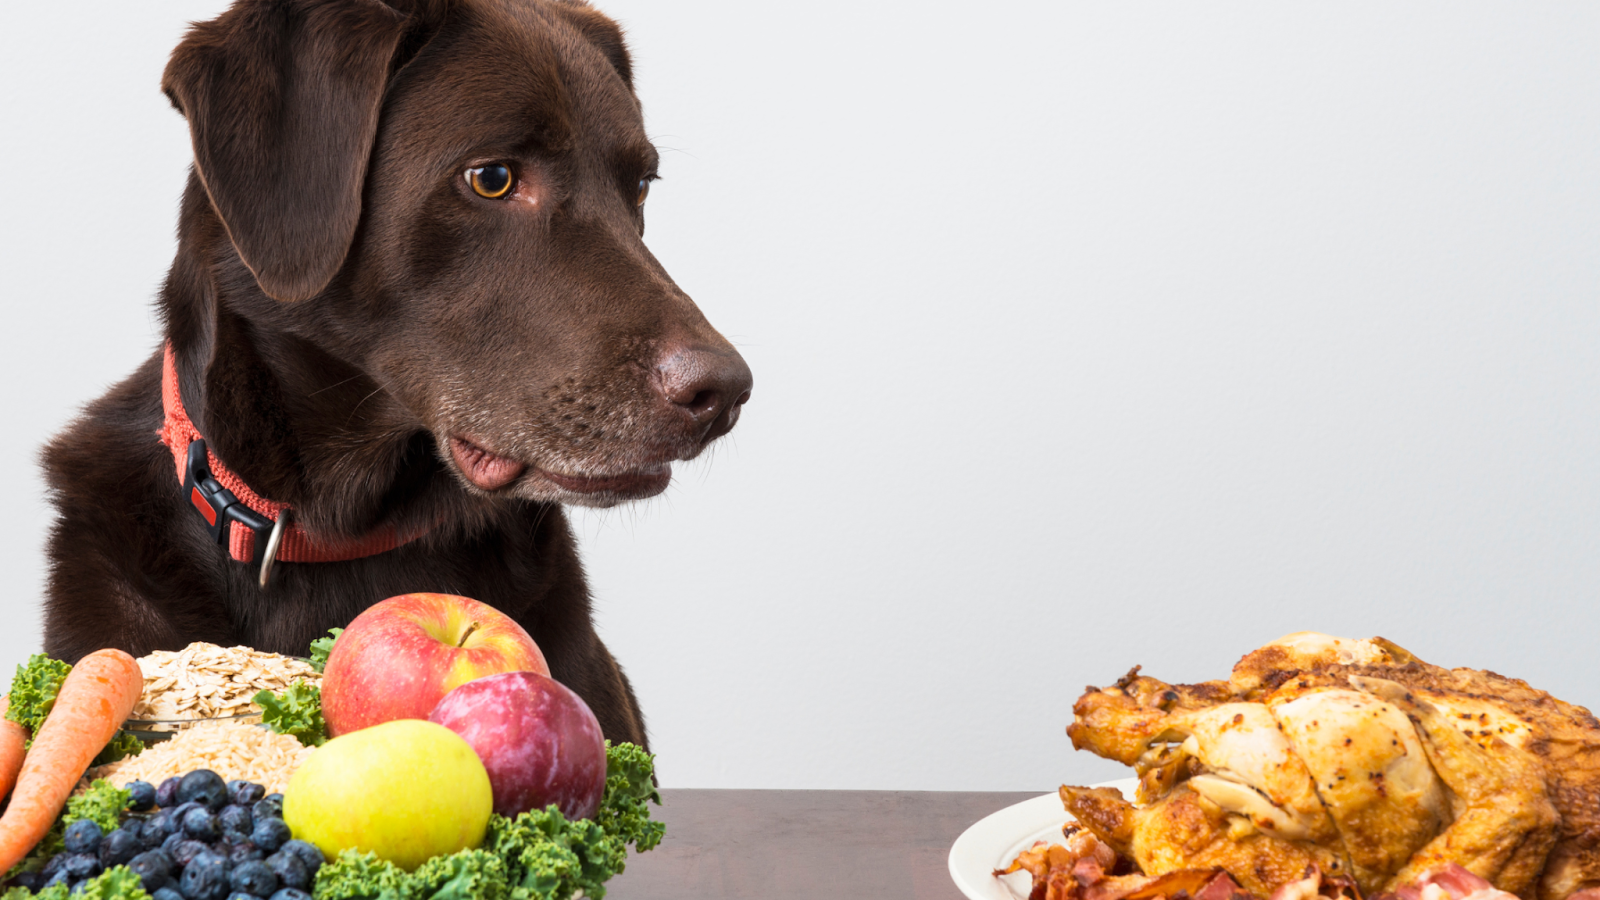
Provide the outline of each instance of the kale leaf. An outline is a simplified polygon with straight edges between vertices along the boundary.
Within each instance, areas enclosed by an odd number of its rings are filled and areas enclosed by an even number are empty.
[[[354,850],[345,850],[333,861],[323,865],[317,872],[313,890],[313,900],[416,900],[409,877],[402,869],[370,852],[364,854]]]
[[[342,628],[333,628],[329,630],[329,636],[316,639],[311,642],[310,647],[309,664],[319,673],[323,672],[336,640],[343,630]]]
[[[96,779],[84,793],[70,798],[61,819],[63,827],[83,818],[94,820],[105,834],[117,829],[126,815],[132,796],[131,791],[125,788],[119,788],[106,779]]]
[[[306,746],[319,746],[327,742],[327,729],[321,706],[320,688],[307,682],[294,682],[282,694],[263,690],[252,696],[252,701],[263,709],[263,724],[276,733],[292,735]]]
[[[411,876],[413,896],[418,900],[507,900],[509,893],[506,864],[498,855],[482,850],[466,850],[447,856],[434,857],[422,865]]]
[[[10,688],[6,718],[27,727],[31,733],[36,732],[53,707],[63,681],[72,668],[69,664],[42,654],[35,654],[24,664],[18,666]]]
[[[665,824],[651,819],[648,803],[660,805],[661,799],[654,782],[653,756],[634,744],[624,743],[614,746],[607,740],[606,747],[608,766],[607,783],[602,802],[595,819],[605,831],[633,844],[638,852],[648,851],[658,845],[664,835]]]

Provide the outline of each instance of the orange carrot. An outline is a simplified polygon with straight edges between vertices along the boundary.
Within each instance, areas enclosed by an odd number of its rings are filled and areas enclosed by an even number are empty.
[[[18,723],[3,718],[9,707],[9,695],[0,696],[0,799],[9,793],[14,785],[24,760],[26,744],[30,734],[26,727]]]
[[[130,713],[142,693],[142,673],[135,659],[121,650],[108,649],[94,652],[80,660],[65,678],[52,710],[38,729],[20,771],[9,807],[0,818],[0,872],[9,871],[47,834],[76,785],[96,755],[106,746]]]

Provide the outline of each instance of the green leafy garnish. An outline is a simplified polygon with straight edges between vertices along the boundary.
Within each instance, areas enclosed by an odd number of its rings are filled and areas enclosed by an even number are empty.
[[[412,896],[420,900],[506,900],[509,894],[506,864],[498,855],[482,850],[467,850],[452,855],[436,857],[423,864],[410,877]]]
[[[70,798],[67,802],[66,810],[61,819],[63,826],[85,818],[95,821],[106,834],[119,828],[131,802],[131,791],[125,788],[118,788],[106,779],[97,779],[81,794]]]
[[[253,696],[252,701],[263,709],[263,724],[276,733],[292,735],[306,746],[319,746],[327,742],[327,729],[321,706],[320,687],[306,682],[296,682],[280,693],[263,690]]]
[[[661,802],[653,783],[653,757],[633,744],[612,745],[607,742],[608,778],[600,808],[593,820],[567,820],[556,807],[522,813],[513,819],[492,814],[483,848],[430,859],[410,875],[373,855],[347,851],[318,871],[313,892],[315,900],[569,900],[580,890],[586,898],[602,900],[606,881],[624,868],[629,844],[639,851],[649,850],[660,842],[665,826],[650,819],[648,804]]]
[[[91,767],[105,765],[141,753],[145,748],[144,743],[132,733],[119,730],[112,740],[95,758],[91,763]]]
[[[306,746],[320,746],[328,740],[326,723],[322,713],[320,686],[304,681],[292,684],[281,694],[263,690],[253,696],[251,701],[263,709],[263,724],[276,733],[292,735]],[[343,628],[331,628],[328,637],[314,639],[310,645],[309,664],[319,673],[323,671],[334,644]]]
[[[343,630],[342,628],[333,628],[329,630],[329,636],[313,640],[310,645],[309,664],[319,673],[324,671],[329,656],[336,640]]]
[[[654,783],[653,756],[636,745],[625,742],[615,746],[606,741],[608,769],[607,784],[602,802],[595,818],[607,832],[619,836],[642,852],[656,847],[664,836],[665,824],[651,819],[648,804],[660,805],[661,799]]]
[[[141,878],[125,865],[117,865],[84,883],[83,888],[75,896],[81,900],[144,900],[151,895],[143,888]]]
[[[515,900],[569,900],[579,888],[587,898],[604,897],[604,882],[624,867],[627,843],[618,836],[609,834],[593,820],[567,820],[555,806],[543,810],[525,812],[512,819],[495,816],[491,818],[490,835],[486,845],[507,860]]]
[[[333,861],[322,866],[318,871],[313,890],[314,900],[412,900],[407,873],[391,863],[380,859],[373,853],[360,853],[354,850],[345,850]]]
[[[24,664],[18,666],[10,688],[6,718],[27,727],[31,733],[36,732],[53,707],[63,681],[72,668],[69,664],[42,654],[35,654]]]

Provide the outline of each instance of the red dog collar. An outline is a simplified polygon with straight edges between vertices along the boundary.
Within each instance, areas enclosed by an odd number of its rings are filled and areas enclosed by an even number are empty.
[[[388,527],[357,539],[315,538],[296,524],[289,524],[290,506],[258,496],[210,450],[185,411],[180,394],[173,350],[169,343],[164,348],[162,382],[164,421],[159,436],[172,452],[186,498],[206,522],[215,541],[226,544],[233,559],[244,563],[261,562],[261,585],[265,587],[274,561],[302,563],[344,561],[380,554],[422,536],[426,530],[404,535]]]

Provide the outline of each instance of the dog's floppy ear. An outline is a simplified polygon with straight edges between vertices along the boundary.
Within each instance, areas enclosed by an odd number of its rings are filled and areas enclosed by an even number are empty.
[[[395,50],[406,29],[407,16],[379,0],[241,0],[215,20],[195,24],[172,55],[161,87],[189,123],[197,172],[238,253],[268,295],[285,301],[305,300],[324,290],[347,256],[360,216],[363,184],[378,123],[379,110]]]
[[[621,28],[613,20],[589,6],[582,0],[568,0],[562,5],[555,7],[575,28],[609,60],[629,89],[633,89],[631,58]]]

